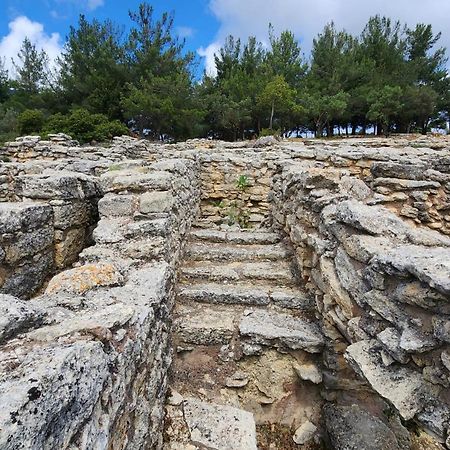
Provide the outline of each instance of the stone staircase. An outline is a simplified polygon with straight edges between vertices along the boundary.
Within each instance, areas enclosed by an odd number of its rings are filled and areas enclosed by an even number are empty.
[[[174,313],[173,336],[176,353],[171,382],[172,396],[168,406],[169,425],[167,429],[168,441],[166,449],[197,448],[210,445],[210,441],[191,437],[198,434],[189,427],[182,409],[193,401],[204,401],[210,417],[211,407],[219,411],[224,407],[234,407],[252,413],[258,427],[258,445],[263,448],[268,437],[262,436],[260,425],[269,423],[277,428],[277,440],[286,434],[289,444],[270,442],[272,448],[297,448],[291,437],[303,418],[299,408],[310,418],[321,401],[310,392],[299,393],[301,367],[317,368],[314,364],[315,355],[321,351],[324,340],[314,316],[312,300],[300,286],[291,251],[279,234],[268,230],[242,231],[226,231],[214,229],[193,229],[190,234],[183,263],[179,271],[177,299]],[[223,448],[256,448],[256,444],[243,447],[237,436],[235,442],[228,442]],[[214,435],[215,429],[204,429],[207,417],[198,417],[198,423],[202,423],[204,436]],[[248,444],[248,414],[241,430]]]

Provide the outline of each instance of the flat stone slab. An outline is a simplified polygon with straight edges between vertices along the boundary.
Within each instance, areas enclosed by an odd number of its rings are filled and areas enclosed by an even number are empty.
[[[43,321],[46,314],[44,310],[39,309],[36,305],[29,302],[19,300],[19,299],[9,295],[0,294],[0,345],[9,339],[14,337],[19,333],[40,325]]]
[[[192,443],[204,446],[209,449],[220,450],[257,450],[256,431],[256,427],[254,418],[252,414],[246,411],[228,406],[214,404],[203,402],[193,398],[189,398],[184,401],[184,416],[190,432]]]
[[[202,229],[198,230],[194,230],[190,233],[190,237],[200,241],[215,242],[215,243],[224,242],[239,244],[274,244],[280,242],[280,237],[277,233],[261,231],[226,231],[206,229]]]
[[[386,367],[381,363],[381,358],[376,351],[376,341],[361,341],[347,347],[345,356],[355,370],[363,376],[377,393],[393,404],[400,414],[405,420],[409,420],[422,410],[428,401],[432,401],[439,392],[439,388],[424,380],[421,372],[415,371],[406,367]]]
[[[177,305],[175,313],[174,330],[178,339],[186,343],[201,345],[225,344],[231,339],[235,328],[234,324],[237,319],[239,312],[236,314],[236,310],[227,308],[207,307],[203,305],[188,306],[182,305]]]
[[[275,261],[289,257],[290,253],[286,247],[280,244],[262,245],[258,244],[252,245],[242,245],[242,246],[223,243],[192,243],[187,246],[187,253],[186,257],[192,260],[196,260],[225,261],[229,262],[238,261],[251,261],[258,260]]]
[[[238,286],[218,284],[197,284],[181,287],[178,295],[180,300],[216,304],[231,304],[254,305],[265,305],[269,304],[270,300],[269,294],[267,290],[253,288],[252,286]]]
[[[196,262],[192,263],[187,267],[182,267],[182,274],[191,279],[207,279],[211,281],[226,281],[249,280],[254,280],[275,281],[279,284],[294,284],[295,280],[291,271],[288,263],[284,261],[270,262],[265,261],[247,262],[222,263],[205,261],[206,262]]]
[[[378,266],[387,271],[407,274],[411,274],[447,296],[450,295],[450,248],[446,247],[438,247],[432,248],[414,245],[400,245],[392,249],[382,252],[374,257],[372,264]]]
[[[320,352],[324,344],[324,339],[318,325],[298,317],[293,316],[272,311],[257,310],[253,311],[246,311],[240,323],[239,328],[240,334],[250,338],[252,342],[260,344],[292,349],[297,350],[301,349],[311,353],[316,353]]]

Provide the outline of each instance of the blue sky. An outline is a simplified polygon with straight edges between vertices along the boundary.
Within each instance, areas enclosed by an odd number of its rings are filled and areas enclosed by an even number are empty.
[[[358,35],[370,16],[377,14],[387,15],[411,26],[419,22],[431,23],[436,31],[442,31],[441,45],[450,48],[450,0],[418,0],[233,0],[157,0],[149,2],[154,6],[157,16],[164,11],[175,11],[175,31],[186,38],[186,48],[195,51],[208,70],[213,71],[214,54],[229,33],[244,39],[253,34],[263,42],[267,42],[268,23],[272,23],[278,32],[287,29],[292,30],[300,41],[305,54],[309,54],[312,40],[323,28],[326,23],[334,21],[337,26]],[[25,35],[38,47],[46,50],[52,60],[61,50],[70,25],[76,25],[79,14],[83,13],[90,19],[95,18],[102,20],[108,18],[126,26],[130,24],[127,13],[129,9],[137,9],[140,0],[0,0],[0,56],[9,68],[11,57],[15,57]]]
[[[51,38],[52,34],[59,33],[59,44],[62,45],[70,26],[76,24],[79,14],[85,14],[88,19],[96,18],[100,20],[109,18],[116,22],[125,26],[130,26],[130,21],[127,14],[130,9],[137,9],[140,1],[103,0],[0,0],[2,4],[2,10],[0,16],[0,38],[10,34],[9,24],[19,17],[25,17],[34,23],[43,24],[43,33]],[[205,44],[214,40],[219,24],[209,7],[209,0],[191,0],[187,1],[173,0],[158,0],[150,3],[154,6],[157,17],[164,11],[175,11],[175,31],[182,37],[186,39],[186,47],[195,52]],[[24,25],[22,29],[28,26]]]

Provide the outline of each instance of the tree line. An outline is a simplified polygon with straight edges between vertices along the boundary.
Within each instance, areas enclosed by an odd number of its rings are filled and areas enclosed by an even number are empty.
[[[99,141],[128,132],[155,139],[184,139],[192,137],[209,137],[234,140],[275,133],[292,136],[312,131],[317,137],[372,132],[378,134],[417,132],[425,133],[434,128],[445,128],[450,116],[450,81],[446,67],[446,50],[439,46],[440,33],[434,33],[431,25],[419,24],[412,28],[382,16],[371,17],[359,36],[355,36],[329,23],[313,41],[310,59],[306,59],[294,34],[289,30],[278,33],[269,25],[269,43],[265,45],[252,36],[245,42],[230,35],[215,57],[217,75],[204,73],[200,81],[196,75],[199,63],[194,54],[185,50],[185,42],[175,37],[173,12],[156,17],[151,5],[144,3],[129,14],[133,26],[127,31],[111,21],[88,20],[81,14],[77,25],[70,28],[62,54],[53,64],[43,50],[39,52],[29,39],[25,39],[14,63],[14,75],[0,65],[0,142],[20,134],[66,132],[83,142]]]

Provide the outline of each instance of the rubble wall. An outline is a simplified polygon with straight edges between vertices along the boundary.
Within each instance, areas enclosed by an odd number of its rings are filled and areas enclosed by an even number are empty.
[[[414,226],[377,202],[378,195],[350,167],[340,168],[324,167],[322,162],[310,161],[285,163],[276,177],[271,199],[273,219],[286,231],[295,249],[298,266],[308,289],[315,295],[317,317],[321,321],[327,344],[323,356],[324,397],[341,407],[352,408],[354,404],[361,405],[374,414],[373,421],[380,421],[393,430],[392,417],[398,416],[405,423],[414,422],[439,442],[449,445],[450,409],[449,387],[450,375],[449,355],[450,297],[450,239],[442,233]],[[333,423],[343,418],[344,412],[328,411]],[[384,400],[393,410],[394,414],[386,415]],[[333,439],[333,425],[329,429]]]
[[[198,168],[193,161],[162,160],[153,166],[141,169],[130,168],[106,173],[99,179],[104,195],[99,205],[100,221],[94,233],[96,244],[83,252],[79,263],[72,269],[61,272],[50,281],[43,295],[27,302],[2,294],[0,304],[3,320],[0,327],[0,369],[2,376],[0,384],[1,422],[0,445],[1,449],[16,449],[18,445],[28,449],[75,448],[136,449],[161,447],[163,409],[172,352],[169,334],[173,301],[174,268],[182,247],[182,239],[196,213],[199,200]]]
[[[373,204],[382,204],[412,224],[420,225],[450,235],[450,152],[446,139],[436,140],[430,138],[424,140],[418,139],[414,141],[401,139],[397,140],[392,139],[380,140],[375,139],[338,141],[334,145],[324,142],[315,142],[288,145],[284,148],[291,149],[297,158],[320,162],[320,167],[332,167],[345,169],[353,176],[360,178],[374,191]]]
[[[0,260],[0,292],[15,295],[22,298],[30,298],[52,274],[72,265],[78,258],[79,253],[90,243],[93,228],[97,221],[97,203],[101,193],[98,182],[92,177],[69,172],[50,171],[43,175],[23,175],[14,180],[14,197],[16,201],[11,203],[0,203],[0,212],[2,219],[2,226],[6,230],[0,234],[0,248],[5,257]]]
[[[268,195],[270,190],[272,177],[276,166],[270,155],[261,153],[260,158],[255,159],[254,154],[249,157],[244,154],[236,155],[213,154],[200,154],[201,164],[202,199],[201,204],[202,222],[205,226],[224,223],[231,225],[236,223],[246,227],[252,227],[267,220],[269,213]]]
[[[321,395],[326,402],[321,425],[332,448],[341,448],[342,440],[357,439],[358,434],[348,429],[376,430],[385,448],[410,449],[449,447],[450,325],[449,144],[436,148],[422,142],[382,141],[276,143],[266,148],[253,148],[253,144],[230,144],[195,141],[169,146],[122,138],[109,147],[80,147],[63,139],[57,142],[26,139],[5,149],[12,161],[0,166],[0,278],[7,287],[0,295],[0,448],[80,448],[140,449],[161,447],[164,402],[172,353],[170,338],[176,267],[183,249],[184,238],[201,207],[200,225],[211,226],[226,223],[233,207],[235,224],[239,216],[251,227],[273,223],[288,235],[304,285],[315,298],[316,318],[324,334],[325,347],[321,358]],[[50,280],[43,293],[29,301],[21,301],[40,288],[46,277],[55,271],[61,272]],[[431,438],[429,447],[412,445],[418,434]],[[352,441],[353,448],[365,448],[361,442]],[[242,175],[247,180],[237,185]]]

